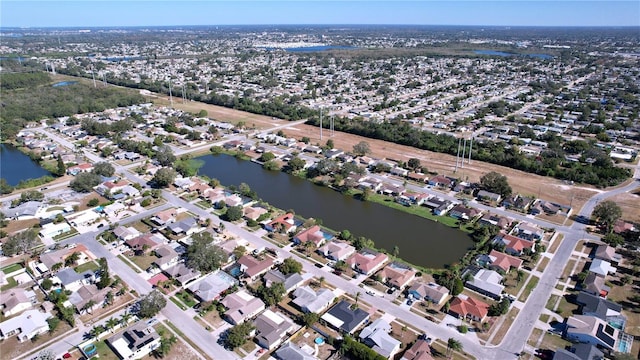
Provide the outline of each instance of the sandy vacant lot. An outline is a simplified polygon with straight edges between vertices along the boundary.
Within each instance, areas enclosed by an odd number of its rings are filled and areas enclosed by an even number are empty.
[[[423,166],[427,167],[429,171],[459,178],[468,181],[478,181],[481,176],[491,171],[496,171],[507,176],[514,192],[539,197],[543,199],[573,206],[578,211],[584,204],[588,198],[602,191],[591,186],[574,186],[566,185],[562,181],[484,162],[474,161],[470,164],[466,163],[455,173],[455,157],[451,155],[432,152],[405,146],[345,133],[337,132],[331,138],[328,130],[324,131],[322,141],[318,128],[307,125],[297,125],[293,127],[284,129],[285,135],[299,139],[305,136],[309,137],[312,143],[324,145],[328,139],[332,139],[336,148],[350,151],[354,144],[364,140],[369,143],[374,157],[405,161],[414,157],[420,159]],[[244,121],[248,127],[266,128],[284,124],[288,121],[212,105],[192,101],[183,103],[179,100],[174,99],[174,107],[192,113],[196,113],[203,109],[207,111],[209,117],[219,120],[234,123]],[[623,218],[633,221],[640,221],[640,205],[637,205],[640,196],[625,194],[618,199],[623,210]],[[169,105],[168,97],[161,95],[152,100],[159,105]]]

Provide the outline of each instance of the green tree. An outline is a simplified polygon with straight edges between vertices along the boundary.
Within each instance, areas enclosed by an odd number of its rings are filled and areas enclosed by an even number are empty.
[[[345,240],[350,240],[352,236],[352,235],[349,230],[345,230],[347,229],[343,230],[342,230],[339,235],[339,238]]]
[[[285,172],[290,173],[294,173],[303,169],[306,164],[304,160],[296,156],[294,156],[294,157],[290,159],[284,169]]]
[[[249,322],[244,322],[234,326],[227,331],[227,335],[225,339],[225,343],[228,348],[233,349],[241,346],[245,344],[248,339],[250,334],[256,328]]]
[[[44,279],[41,284],[42,288],[47,291],[50,290],[53,284],[52,280],[48,278],[46,279]]]
[[[154,316],[162,310],[166,305],[166,300],[162,293],[157,290],[152,290],[152,291],[140,299],[139,304],[139,308],[138,315],[144,318],[150,318]]]
[[[238,259],[245,255],[247,250],[246,249],[245,247],[240,245],[235,248],[234,247],[233,254],[236,260],[237,259]]]
[[[310,327],[314,325],[319,319],[320,318],[318,314],[316,313],[311,312],[307,313],[304,313],[298,317],[300,321],[304,326]]]
[[[206,110],[202,109],[202,111],[201,109],[197,115],[197,117],[202,118],[204,118],[208,116],[208,112]]]
[[[115,173],[115,169],[111,163],[102,161],[104,162],[99,162],[95,164],[93,170],[91,171],[100,176],[107,177],[111,177]]]
[[[273,284],[269,287],[262,285],[256,291],[259,297],[264,301],[266,305],[271,306],[276,304],[281,301],[286,291],[284,287],[283,283],[278,282]]]
[[[451,357],[453,351],[462,351],[463,347],[460,341],[457,340],[453,338],[449,338],[447,342],[447,357]]]
[[[32,249],[39,244],[38,236],[38,232],[34,229],[30,229],[17,233],[9,237],[2,245],[2,251],[5,256],[10,256],[29,253],[34,250]]]
[[[495,193],[499,194],[503,197],[507,197],[511,195],[512,191],[511,187],[508,183],[507,177],[496,172],[492,171],[484,175],[480,178],[480,187],[484,190]]]
[[[421,167],[421,163],[419,159],[415,158],[410,158],[407,163],[408,167],[413,170],[419,169]]]
[[[94,207],[98,205],[99,205],[100,201],[98,198],[93,198],[89,200],[87,204],[90,207]]]
[[[507,298],[503,298],[500,302],[492,304],[489,308],[488,312],[489,316],[498,316],[506,314],[508,311],[510,306],[510,302]]]
[[[620,207],[614,201],[606,200],[599,203],[595,207],[592,213],[592,217],[602,226],[607,233],[611,233],[616,222],[616,221],[620,219],[622,215],[622,211]]]
[[[160,147],[159,147],[157,151],[156,150],[155,158],[161,166],[172,166],[176,159],[175,154],[174,156],[173,152],[169,146],[165,145]]]
[[[100,273],[100,279],[97,284],[97,288],[101,289],[105,288],[111,285],[112,281],[110,277],[108,265],[106,258],[101,258],[98,260],[100,267],[99,269]]]
[[[160,341],[160,345],[153,351],[155,355],[161,358],[164,358],[170,351],[173,346],[177,341],[177,339],[173,334],[171,337],[167,338],[162,338]]]
[[[54,333],[56,329],[60,322],[60,319],[59,319],[55,317],[52,317],[46,320],[49,326],[49,332],[50,334]]]
[[[7,194],[11,193],[14,189],[14,187],[8,184],[5,178],[0,178],[0,194]]]
[[[329,149],[334,149],[334,141],[332,139],[328,139],[326,143],[326,148]]]
[[[370,153],[371,151],[369,143],[365,141],[361,141],[353,146],[353,153],[358,156],[364,156]]]
[[[285,275],[291,274],[294,273],[301,273],[302,269],[302,264],[296,260],[292,257],[287,257],[282,263],[279,268],[280,271]]]
[[[100,176],[92,172],[83,172],[76,175],[69,185],[72,190],[83,193],[87,193],[93,191],[93,188],[98,185],[101,181]]]
[[[65,266],[73,266],[76,264],[80,257],[80,253],[78,252],[74,252],[68,256],[65,260]]]
[[[243,215],[243,210],[242,206],[239,205],[237,206],[228,207],[226,213],[224,214],[225,220],[230,221],[230,222],[237,221],[241,219]]]
[[[57,159],[57,175],[62,176],[64,175],[66,171],[66,167],[64,163],[60,154],[58,154]]]
[[[192,235],[192,244],[188,246],[186,253],[185,253],[187,265],[202,272],[209,272],[218,269],[227,259],[227,254],[218,246],[213,243],[213,238],[209,232],[202,232]]]
[[[173,183],[177,175],[176,171],[171,168],[160,168],[154,175],[152,181],[155,185],[155,186],[159,188],[163,188],[168,186]]]
[[[258,161],[262,162],[266,162],[275,159],[275,155],[273,153],[269,152],[266,152],[262,153],[258,160]]]
[[[399,255],[400,251],[398,246],[396,246],[398,245],[394,246],[392,253],[392,256],[397,258]]]

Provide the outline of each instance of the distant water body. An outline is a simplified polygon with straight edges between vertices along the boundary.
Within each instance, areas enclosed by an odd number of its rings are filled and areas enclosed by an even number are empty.
[[[534,58],[543,59],[553,59],[553,56],[546,54],[521,54],[504,52],[491,50],[474,50],[474,54],[484,55],[499,56],[503,57],[518,56],[530,57]]]
[[[287,48],[282,48],[288,52],[318,52],[332,50],[350,50],[357,49],[357,47],[349,46],[345,46],[324,45],[320,46],[297,47]],[[270,50],[275,50],[281,48],[269,47],[264,48]]]
[[[59,82],[52,85],[54,87],[59,87],[72,85],[78,83],[77,81],[62,81],[64,82]]]
[[[0,177],[6,180],[9,185],[14,186],[19,184],[23,180],[27,180],[41,177],[47,175],[51,175],[51,173],[43,168],[36,162],[31,160],[29,156],[23,153],[12,145],[2,143],[4,144],[0,144]]]

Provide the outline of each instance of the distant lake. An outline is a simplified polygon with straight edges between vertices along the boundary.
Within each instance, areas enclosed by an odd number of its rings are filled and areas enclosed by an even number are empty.
[[[143,60],[146,58],[144,57],[140,56],[136,56],[128,57],[130,56],[126,56],[122,57],[107,57],[102,59],[108,61],[112,62],[129,61],[139,60]]]
[[[198,158],[205,163],[198,173],[217,179],[224,185],[238,185],[243,182],[247,183],[263,200],[281,209],[292,209],[304,218],[312,217],[322,219],[324,225],[337,231],[348,229],[356,236],[364,236],[373,240],[377,247],[390,251],[397,245],[400,250],[400,258],[417,265],[433,268],[440,268],[458,261],[474,243],[466,233],[436,222],[371,202],[357,200],[323,186],[316,185],[309,181],[278,171],[266,171],[259,165],[249,161],[240,160],[228,155],[206,155]]]
[[[488,50],[474,50],[474,54],[484,55],[499,56],[503,57],[518,56],[530,57],[534,58],[545,59],[553,59],[553,56],[546,54],[521,54],[504,52],[500,51]]]
[[[17,148],[10,144],[0,144],[0,177],[6,180],[9,185],[13,186],[17,185],[20,181],[37,178],[47,175],[51,175],[52,174],[43,168],[36,162],[31,160],[30,157],[18,150]]]
[[[357,49],[357,47],[350,46],[326,45],[321,46],[316,46],[300,47],[284,48],[282,49],[288,52],[316,52],[332,50],[350,50]],[[264,48],[270,50],[275,50],[281,48],[269,47]]]

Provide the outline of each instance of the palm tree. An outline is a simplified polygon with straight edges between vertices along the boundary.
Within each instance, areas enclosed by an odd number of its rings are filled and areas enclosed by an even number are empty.
[[[400,250],[398,246],[396,246],[398,245],[394,246],[392,253],[393,257],[397,257],[396,258],[399,256]]]
[[[108,330],[112,330],[119,322],[117,319],[113,318],[110,318],[106,321],[105,325],[107,329]]]
[[[131,318],[132,316],[133,315],[127,312],[126,312],[121,315],[120,322],[124,325],[126,325]]]
[[[359,291],[355,294],[355,305],[356,307],[358,306],[358,302],[361,294]]]
[[[450,359],[453,351],[462,351],[463,347],[461,343],[457,340],[454,338],[449,338],[447,344],[447,355]]]
[[[104,330],[102,326],[94,326],[89,332],[90,336],[97,339],[98,337],[103,331]]]
[[[319,286],[322,286],[325,281],[325,277],[323,276],[321,276],[318,280]]]
[[[92,313],[92,311],[91,310],[94,305],[96,305],[95,301],[91,300],[89,300],[81,309],[81,310],[86,311],[90,313]]]

